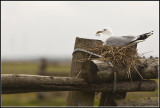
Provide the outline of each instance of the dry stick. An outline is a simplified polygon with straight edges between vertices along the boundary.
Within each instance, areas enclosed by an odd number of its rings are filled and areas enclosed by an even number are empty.
[[[92,55],[91,53],[90,56],[89,55],[88,59],[89,61]]]
[[[118,52],[127,47],[128,46],[124,46],[122,47],[118,50]]]
[[[129,72],[127,70],[127,75],[129,79]]]
[[[150,52],[146,52],[139,54],[142,56],[147,53],[154,52],[152,51],[148,51]]]
[[[143,79],[143,76],[140,75],[142,74],[140,74],[134,64],[133,66],[134,68],[138,74],[139,74],[142,79]]]
[[[80,74],[81,72],[81,70],[76,77],[77,79]]]
[[[140,54],[144,54],[149,53],[154,51],[149,51],[147,52],[142,53]]]
[[[132,82],[131,74],[130,69],[130,65],[128,69],[131,81]]]

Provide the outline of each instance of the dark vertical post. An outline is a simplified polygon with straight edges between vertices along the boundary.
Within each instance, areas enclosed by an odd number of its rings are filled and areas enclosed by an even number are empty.
[[[40,61],[40,63],[38,75],[45,75],[46,74],[46,70],[47,64],[45,59],[43,57]]]
[[[46,74],[46,70],[47,64],[45,59],[43,57],[40,61],[39,69],[38,74],[39,75],[45,75]],[[37,97],[39,100],[43,100],[44,98],[45,93],[41,92],[37,92]]]

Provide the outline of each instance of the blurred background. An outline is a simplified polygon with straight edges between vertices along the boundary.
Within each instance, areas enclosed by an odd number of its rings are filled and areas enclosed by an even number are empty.
[[[159,57],[159,1],[91,1],[46,1],[1,1],[1,59],[2,65],[1,74],[11,74],[15,73],[20,74],[37,74],[44,75],[65,76],[69,76],[72,54],[76,37],[95,39],[100,39],[94,35],[99,30],[101,30],[107,27],[112,27],[113,35],[117,36],[132,35],[137,35],[149,32],[153,30],[154,34],[143,42],[138,44],[138,52],[143,56],[148,57],[152,56],[155,57]],[[66,100],[67,91],[61,92],[31,93],[10,94],[6,94],[1,96],[2,100],[2,106],[65,106]],[[130,99],[130,98],[135,99],[141,97],[158,97],[158,89],[154,92],[141,92],[127,93],[127,98]],[[97,95],[95,99],[95,106],[97,106],[99,102],[99,95]]]

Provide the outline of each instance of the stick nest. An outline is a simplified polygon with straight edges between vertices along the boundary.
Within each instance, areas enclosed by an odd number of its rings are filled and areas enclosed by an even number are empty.
[[[143,78],[138,71],[136,67],[136,66],[140,64],[140,57],[135,46],[126,47],[124,46],[105,46],[99,43],[96,43],[96,47],[92,48],[88,48],[83,46],[78,46],[78,48],[86,49],[86,50],[97,54],[103,56],[100,58],[95,57],[90,54],[86,53],[86,59],[84,60],[102,60],[110,62],[114,65],[112,66],[117,66],[117,65],[121,67],[126,67],[127,69],[127,71],[128,77],[132,78],[131,77],[130,69],[133,68],[134,68],[141,77],[143,80]]]

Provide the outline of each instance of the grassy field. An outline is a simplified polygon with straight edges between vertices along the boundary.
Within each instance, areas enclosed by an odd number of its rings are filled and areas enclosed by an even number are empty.
[[[65,106],[67,93],[66,91],[58,91],[56,92],[43,92],[42,94],[44,98],[43,99],[39,99],[37,96],[37,93],[29,93],[11,94],[2,94],[1,98],[2,100],[2,106]],[[15,73],[20,74],[37,74],[39,70],[39,64],[37,63],[22,63],[18,62],[14,63],[3,63],[2,61],[2,68],[1,70],[2,74],[11,74]],[[46,71],[46,72],[51,74],[55,76],[69,76],[70,66],[68,66],[48,64]],[[153,92],[132,92],[134,93],[128,92],[127,95],[126,99],[134,99],[142,97],[158,97],[158,89]],[[100,97],[100,93],[99,95],[96,95],[95,99],[94,106],[98,106]],[[158,84],[158,80],[156,80],[157,82]]]

